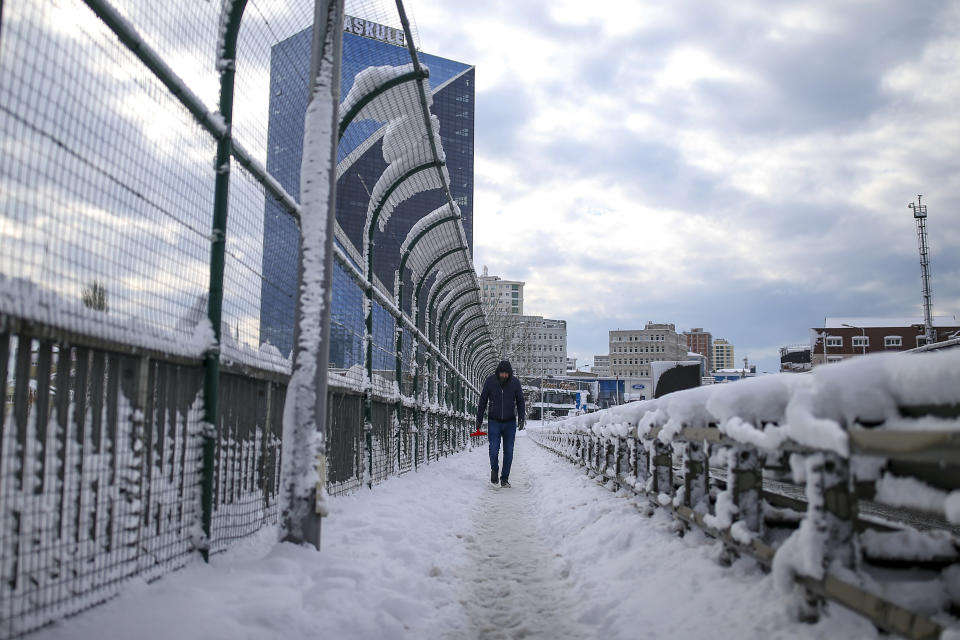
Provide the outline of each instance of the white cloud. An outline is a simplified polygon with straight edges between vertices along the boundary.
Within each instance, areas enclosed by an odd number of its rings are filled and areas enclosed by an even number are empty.
[[[906,202],[925,192],[939,232],[932,242],[945,276],[960,269],[948,244],[960,241],[960,219],[948,213],[960,205],[960,129],[951,107],[960,97],[956,8],[922,22],[874,13],[880,27],[864,20],[859,8],[814,2],[773,10],[765,3],[706,5],[635,3],[591,5],[555,2],[542,15],[503,3],[484,8],[481,15],[457,15],[464,7],[417,1],[423,49],[473,63],[478,67],[478,113],[484,113],[484,93],[494,87],[516,100],[514,120],[480,123],[477,131],[476,258],[496,273],[528,280],[526,310],[567,319],[578,356],[604,352],[606,334],[586,318],[610,318],[610,325],[676,319],[681,309],[696,308],[694,322],[745,346],[755,358],[776,359],[776,348],[755,333],[787,344],[829,312],[913,312],[919,301],[912,271],[916,247]],[[776,296],[794,306],[783,326],[757,327]],[[719,290],[733,295],[747,290],[760,292],[735,312],[716,308]],[[941,309],[957,312],[958,284],[945,278],[936,283]],[[512,135],[508,144],[487,145],[487,136]],[[894,49],[899,39],[914,43],[900,54]],[[871,65],[887,58],[892,63],[875,71]]]

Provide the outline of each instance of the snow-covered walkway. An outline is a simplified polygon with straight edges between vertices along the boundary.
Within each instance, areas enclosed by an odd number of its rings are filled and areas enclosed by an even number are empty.
[[[502,489],[491,484],[481,492],[472,509],[472,531],[467,540],[466,557],[458,573],[463,577],[458,586],[460,597],[471,623],[471,637],[488,638],[590,638],[590,631],[569,615],[577,600],[570,588],[568,563],[543,542],[549,522],[541,521],[542,510],[538,508],[543,486],[535,470],[542,454],[539,450],[532,461],[528,450],[540,448],[523,438],[524,447],[518,451],[512,472],[512,489]],[[464,636],[447,633],[450,638]]]
[[[726,569],[715,563],[716,546],[696,531],[678,538],[667,515],[659,511],[649,518],[639,512],[633,497],[613,494],[522,434],[518,437],[511,490],[491,487],[485,450],[480,449],[434,463],[370,490],[331,500],[332,516],[325,522],[323,552],[272,543],[272,531],[215,558],[209,567],[198,563],[149,585],[137,582],[112,602],[37,633],[36,639],[152,639],[447,638],[867,638],[876,636],[870,624],[835,606],[817,626],[792,623],[769,578],[747,558]]]

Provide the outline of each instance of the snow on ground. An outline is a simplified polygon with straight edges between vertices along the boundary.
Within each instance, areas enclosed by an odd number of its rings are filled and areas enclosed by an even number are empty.
[[[287,544],[273,545],[270,531],[214,558],[210,566],[196,564],[151,584],[134,583],[116,600],[36,633],[36,640],[136,638],[140,639],[389,638],[726,638],[871,638],[876,634],[869,623],[835,605],[817,626],[791,622],[770,578],[746,558],[725,569],[714,561],[718,547],[697,531],[679,539],[664,511],[647,518],[636,509],[636,498],[611,493],[570,464],[521,435],[517,440],[511,490],[490,486],[485,447],[443,460],[369,490],[330,499],[331,516],[324,523],[322,553]]]

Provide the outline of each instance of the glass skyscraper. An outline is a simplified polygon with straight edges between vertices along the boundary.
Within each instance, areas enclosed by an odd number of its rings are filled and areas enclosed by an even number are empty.
[[[267,169],[290,193],[299,199],[304,117],[307,106],[312,34],[309,28],[273,46],[271,61]],[[428,54],[419,53],[421,63],[430,70],[429,84],[433,95],[432,113],[440,119],[440,134],[451,182],[451,193],[461,211],[464,228],[472,254],[474,99],[474,66]],[[355,121],[345,131],[338,148],[336,215],[338,226],[335,242],[360,266],[363,243],[362,236],[370,192],[387,165],[382,154],[383,122]],[[265,211],[260,330],[260,342],[268,341],[286,355],[292,351],[296,293],[299,232],[292,218],[268,197]],[[410,56],[397,31],[358,18],[345,18],[340,98],[346,97],[358,73],[371,66],[400,66],[410,64]],[[334,264],[330,367],[348,368],[363,361],[362,344],[363,329],[362,294],[342,268]],[[401,244],[415,221],[447,202],[443,190],[424,191],[401,203],[394,211],[383,233],[376,232],[374,276],[391,291]],[[374,310],[374,369],[393,369],[393,318],[376,304]],[[409,312],[409,298],[403,305]]]

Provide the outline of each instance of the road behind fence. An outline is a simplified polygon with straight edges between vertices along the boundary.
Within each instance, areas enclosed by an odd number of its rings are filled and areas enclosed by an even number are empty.
[[[178,3],[27,0],[3,5],[0,27],[0,368],[5,394],[0,429],[0,638],[17,636],[114,596],[130,576],[154,578],[277,522],[283,423],[297,292],[299,164],[277,163],[275,153],[302,141],[310,67],[290,56],[290,43],[311,37],[313,2],[239,1]],[[422,126],[429,103],[373,84],[355,95],[380,103],[380,112],[353,113],[340,134],[356,143],[405,113],[414,119],[394,148],[420,148],[430,140],[437,179],[422,185],[395,179],[386,195],[376,189],[361,206],[379,212],[418,194],[420,226],[367,219],[370,245],[354,246],[338,228],[332,325],[340,347],[330,362],[326,488],[333,494],[372,484],[467,447],[477,382],[490,357],[484,350],[485,320],[467,312],[479,296],[458,208],[451,199],[440,136]],[[349,10],[403,32],[396,8],[360,1]],[[397,246],[372,253],[385,226],[391,237],[407,238],[405,269]],[[409,86],[430,97],[428,71],[411,76]],[[417,66],[415,49],[397,45],[398,65]],[[458,316],[445,325],[437,320],[440,310]],[[297,108],[280,109],[288,93]],[[354,58],[354,70],[374,63]]]

